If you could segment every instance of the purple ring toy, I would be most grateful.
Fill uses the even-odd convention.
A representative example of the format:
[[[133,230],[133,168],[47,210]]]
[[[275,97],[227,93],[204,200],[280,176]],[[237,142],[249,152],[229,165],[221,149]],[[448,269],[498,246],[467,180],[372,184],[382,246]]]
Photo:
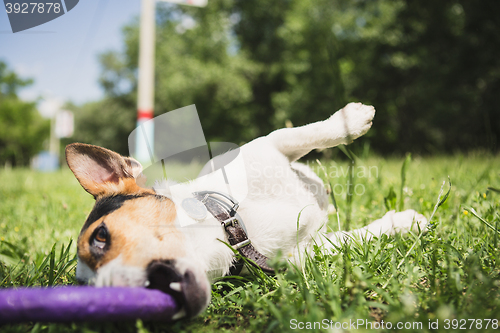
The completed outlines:
[[[10,324],[24,322],[66,322],[131,320],[135,319],[171,321],[173,316],[178,310],[178,305],[173,297],[158,290],[142,288],[111,287],[99,288],[86,286],[68,286],[64,287],[0,289],[0,324]]]

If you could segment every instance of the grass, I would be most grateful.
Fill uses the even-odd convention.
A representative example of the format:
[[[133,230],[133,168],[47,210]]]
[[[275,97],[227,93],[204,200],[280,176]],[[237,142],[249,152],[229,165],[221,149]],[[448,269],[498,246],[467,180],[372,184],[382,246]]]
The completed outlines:
[[[354,243],[332,254],[310,253],[303,258],[304,271],[299,271],[282,261],[275,261],[275,266],[288,268],[272,278],[255,271],[248,277],[223,278],[213,285],[212,301],[208,309],[199,317],[170,324],[146,323],[139,321],[120,323],[38,324],[7,325],[0,328],[2,332],[174,332],[250,331],[261,332],[300,331],[300,325],[304,325],[303,331],[331,331],[343,324],[345,331],[393,331],[399,322],[406,326],[405,332],[451,331],[465,328],[469,331],[497,331],[495,322],[486,319],[500,319],[500,255],[499,251],[500,195],[495,189],[500,188],[500,158],[478,155],[457,157],[412,158],[402,170],[404,159],[369,158],[355,161],[354,174],[347,172],[351,162],[336,163],[323,161],[324,171],[316,164],[310,165],[332,184],[342,228],[346,228],[346,216],[350,217],[350,228],[360,227],[382,216],[389,209],[399,207],[412,208],[430,217],[439,199],[443,181],[444,187],[441,199],[448,190],[448,175],[453,184],[448,198],[437,210],[433,217],[431,230],[422,236],[416,233],[388,238],[384,236],[369,243]],[[1,170],[0,176],[0,287],[71,284],[75,282],[75,241],[81,226],[93,203],[92,197],[84,192],[68,170],[46,174],[37,173],[27,170]],[[331,213],[329,227],[334,231],[338,229],[337,213]],[[349,187],[353,193],[350,199],[346,192]],[[387,329],[387,323],[393,324],[392,330]]]

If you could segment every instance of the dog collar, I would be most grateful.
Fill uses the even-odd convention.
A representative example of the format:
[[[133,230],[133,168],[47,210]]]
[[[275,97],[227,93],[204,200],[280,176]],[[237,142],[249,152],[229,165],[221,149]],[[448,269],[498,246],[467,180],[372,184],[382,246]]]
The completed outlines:
[[[268,258],[256,250],[251,243],[242,219],[237,212],[239,204],[234,198],[227,194],[215,191],[202,191],[193,193],[194,197],[199,200],[214,217],[220,222],[228,237],[228,241],[232,248],[236,250],[244,257],[251,260],[249,262],[258,267],[267,273],[274,273],[274,271],[267,263]],[[231,268],[231,275],[235,275],[239,273],[243,267],[242,263],[238,263]]]

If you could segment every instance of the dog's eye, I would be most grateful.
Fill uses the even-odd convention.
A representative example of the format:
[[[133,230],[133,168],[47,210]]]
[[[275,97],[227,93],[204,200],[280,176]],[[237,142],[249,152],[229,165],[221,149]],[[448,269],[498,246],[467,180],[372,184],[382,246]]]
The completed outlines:
[[[93,245],[101,249],[103,249],[107,243],[109,236],[106,227],[102,226],[96,230],[93,242]]]

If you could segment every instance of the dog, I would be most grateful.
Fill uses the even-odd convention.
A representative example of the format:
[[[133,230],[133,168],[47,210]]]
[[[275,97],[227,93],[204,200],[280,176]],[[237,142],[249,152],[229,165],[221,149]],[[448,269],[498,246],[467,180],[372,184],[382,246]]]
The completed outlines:
[[[392,211],[363,228],[347,232],[326,233],[328,195],[321,179],[307,166],[295,161],[314,149],[322,149],[349,143],[366,133],[371,127],[375,109],[360,103],[350,103],[326,120],[299,127],[280,129],[243,145],[239,152],[243,158],[245,174],[232,185],[249,188],[244,200],[236,202],[210,174],[178,186],[181,199],[175,199],[166,189],[159,186],[148,188],[143,185],[142,164],[130,157],[124,157],[105,148],[79,143],[70,144],[66,148],[67,164],[83,188],[95,197],[95,205],[85,222],[78,238],[76,279],[81,283],[99,286],[143,286],[161,290],[174,296],[182,307],[173,319],[196,316],[209,305],[211,291],[210,280],[229,274],[235,266],[235,248],[249,258],[255,265],[272,272],[265,260],[281,255],[295,263],[300,262],[300,255],[318,243],[324,251],[330,252],[354,236],[366,241],[381,235],[412,230],[425,230],[427,219],[413,210],[401,212]],[[180,215],[193,223],[184,227],[179,222]]]

